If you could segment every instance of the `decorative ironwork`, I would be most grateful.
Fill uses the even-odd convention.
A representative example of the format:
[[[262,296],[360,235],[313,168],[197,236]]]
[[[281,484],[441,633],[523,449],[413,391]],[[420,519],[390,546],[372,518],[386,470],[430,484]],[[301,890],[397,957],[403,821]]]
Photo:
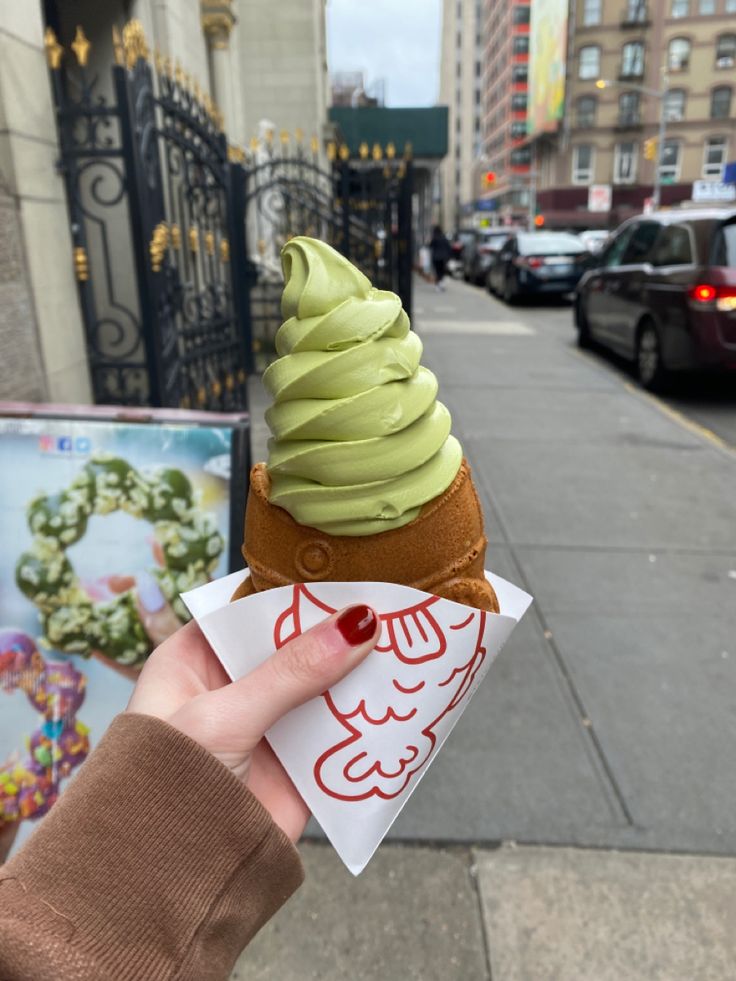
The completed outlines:
[[[80,282],[86,282],[89,278],[89,263],[86,251],[83,246],[76,246],[73,251],[75,271],[76,278]]]

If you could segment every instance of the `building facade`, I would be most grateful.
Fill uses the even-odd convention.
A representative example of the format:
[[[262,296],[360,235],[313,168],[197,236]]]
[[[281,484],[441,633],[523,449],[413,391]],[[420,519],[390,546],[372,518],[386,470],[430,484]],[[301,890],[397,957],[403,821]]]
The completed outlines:
[[[440,202],[439,215],[441,224],[449,230],[471,221],[480,192],[482,167],[482,56],[483,46],[482,23],[483,9],[482,0],[443,0],[440,75],[440,103],[449,108],[448,155],[441,165],[440,178]]]
[[[726,163],[736,157],[736,0],[580,0],[570,5],[564,116],[556,133],[538,135],[529,143],[538,173],[537,209],[548,227],[613,227],[629,215],[640,211],[651,203],[657,165],[660,173],[662,206],[692,199],[694,181],[719,182]],[[603,185],[610,189],[611,210],[589,210],[590,185]],[[666,136],[660,148],[658,135],[663,115]]]
[[[483,94],[481,195],[487,203],[491,225],[516,223],[526,218],[530,192],[530,166],[531,152],[527,139],[527,119],[531,0],[485,0],[482,32],[485,43],[483,61]]]
[[[276,17],[268,0],[108,0],[30,0],[0,5],[0,114],[4,120],[0,133],[0,301],[0,399],[87,403],[91,398],[86,335],[77,282],[86,274],[74,249],[64,177],[58,166],[60,154],[49,67],[57,56],[62,69],[75,60],[74,43],[78,24],[84,28],[85,59],[89,76],[100,80],[95,95],[110,99],[112,94],[111,68],[117,58],[112,36],[132,20],[139,21],[150,49],[176,62],[201,95],[216,102],[229,143],[246,145],[267,118],[275,128],[323,136],[327,120],[328,94],[325,31],[325,0],[284,0]],[[127,305],[134,290],[132,276],[126,276],[126,235],[115,235],[116,219],[127,227],[128,215],[121,209],[119,219],[109,214],[110,264],[118,273],[118,304]]]

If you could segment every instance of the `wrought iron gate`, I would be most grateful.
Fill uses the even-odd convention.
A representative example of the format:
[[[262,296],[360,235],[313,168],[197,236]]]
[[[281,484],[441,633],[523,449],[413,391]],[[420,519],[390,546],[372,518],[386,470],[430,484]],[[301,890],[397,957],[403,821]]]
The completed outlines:
[[[60,163],[67,189],[76,268],[95,400],[105,402],[232,411],[247,407],[247,372],[262,369],[274,355],[274,335],[280,323],[280,246],[293,235],[308,234],[325,239],[362,268],[377,286],[398,292],[411,312],[411,212],[412,166],[409,153],[399,158],[393,148],[364,148],[353,162],[345,146],[328,145],[326,162],[315,137],[307,148],[301,135],[264,133],[245,151],[228,145],[218,110],[178,66],[156,55],[152,61],[141,26],[134,21],[113,36],[115,59],[108,93],[103,92],[105,79],[89,70],[89,44],[81,27],[62,66],[64,51],[50,27],[45,36],[59,130]]]

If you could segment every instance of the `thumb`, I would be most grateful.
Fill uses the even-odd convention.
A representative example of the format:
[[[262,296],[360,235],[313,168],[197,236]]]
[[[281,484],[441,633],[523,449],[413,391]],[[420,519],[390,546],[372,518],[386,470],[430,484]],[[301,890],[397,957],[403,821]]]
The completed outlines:
[[[248,675],[224,687],[202,695],[183,706],[169,722],[199,741],[217,755],[247,753],[254,749],[268,729],[291,710],[319,695],[350,673],[372,650],[380,635],[380,620],[373,609],[365,605],[355,605],[343,609],[287,643]],[[204,730],[200,738],[195,730]]]

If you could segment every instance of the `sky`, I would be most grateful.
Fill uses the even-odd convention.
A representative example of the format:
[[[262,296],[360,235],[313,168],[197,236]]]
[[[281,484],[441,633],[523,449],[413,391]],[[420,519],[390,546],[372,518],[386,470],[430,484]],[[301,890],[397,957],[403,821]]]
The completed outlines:
[[[439,91],[439,67],[441,0],[327,0],[327,30],[328,64],[330,72],[364,70],[367,84],[381,78],[385,79],[386,106],[427,106],[436,104]]]

